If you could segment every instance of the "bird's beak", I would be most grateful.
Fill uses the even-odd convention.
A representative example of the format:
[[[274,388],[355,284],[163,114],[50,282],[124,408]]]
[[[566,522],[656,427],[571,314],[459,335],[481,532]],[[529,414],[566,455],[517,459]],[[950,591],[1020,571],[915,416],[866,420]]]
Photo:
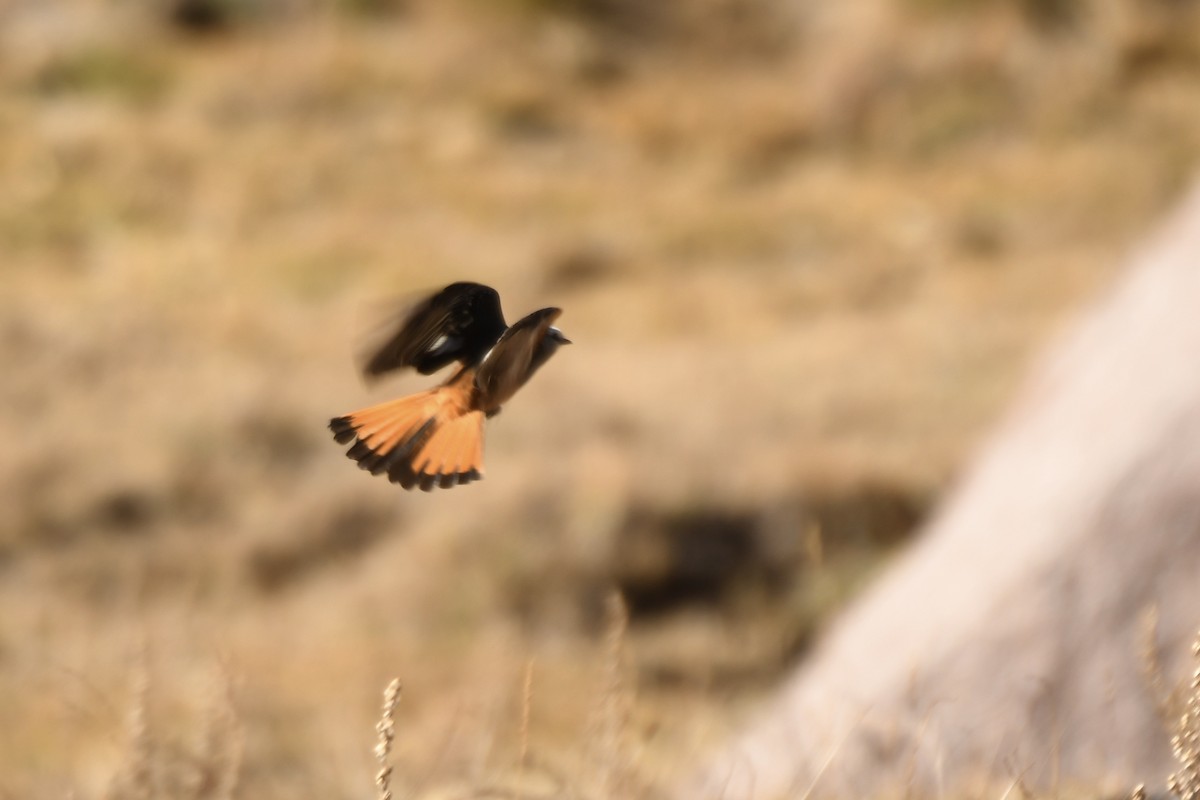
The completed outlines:
[[[561,330],[554,327],[550,327],[549,331],[551,335],[558,344],[572,344],[572,341],[564,336]]]

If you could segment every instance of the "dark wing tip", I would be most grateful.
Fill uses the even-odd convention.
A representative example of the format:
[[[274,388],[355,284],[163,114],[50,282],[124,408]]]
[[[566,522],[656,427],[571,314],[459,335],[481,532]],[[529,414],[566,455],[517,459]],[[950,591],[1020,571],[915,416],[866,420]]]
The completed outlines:
[[[467,484],[482,478],[482,474],[477,470],[473,469],[467,472],[442,474],[421,472],[414,471],[410,463],[397,464],[388,471],[389,480],[407,490],[418,488],[424,492],[430,492],[437,488],[445,489]]]
[[[336,442],[340,444],[346,444],[356,437],[356,430],[354,424],[349,416],[340,416],[330,420],[329,427],[333,433]]]
[[[352,443],[345,453],[347,457],[356,462],[360,468],[376,475],[387,473],[390,480],[399,483],[406,489],[411,487],[415,481],[416,476],[412,474],[411,459],[415,449],[422,443],[432,429],[435,421],[429,420],[406,440],[385,451],[381,451],[358,435],[358,428],[350,415],[331,419],[329,425],[334,434],[335,441],[341,444]]]

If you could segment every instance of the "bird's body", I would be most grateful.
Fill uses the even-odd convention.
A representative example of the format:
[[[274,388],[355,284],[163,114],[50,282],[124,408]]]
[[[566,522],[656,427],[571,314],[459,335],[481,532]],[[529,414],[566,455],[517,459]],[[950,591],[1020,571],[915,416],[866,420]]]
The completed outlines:
[[[417,486],[425,490],[467,483],[482,477],[483,423],[501,408],[561,344],[570,343],[553,324],[562,310],[549,307],[529,314],[511,326],[505,324],[496,290],[476,283],[454,283],[423,301],[407,316],[397,332],[369,358],[363,370],[369,377],[408,367],[428,375],[456,361],[460,367],[439,387],[331,419],[330,426],[338,443],[353,443],[346,455],[374,474],[387,474],[390,480],[407,489]]]

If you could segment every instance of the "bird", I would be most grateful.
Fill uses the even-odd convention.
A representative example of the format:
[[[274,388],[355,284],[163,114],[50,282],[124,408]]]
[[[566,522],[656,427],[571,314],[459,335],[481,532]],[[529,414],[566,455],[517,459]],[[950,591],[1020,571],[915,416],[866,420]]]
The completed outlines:
[[[482,478],[484,421],[498,414],[501,408],[561,346],[571,343],[554,324],[563,311],[555,306],[536,310],[510,326],[505,323],[497,290],[479,283],[455,282],[419,301],[400,323],[398,329],[364,363],[362,370],[368,379],[408,367],[428,376],[457,361],[458,367],[442,385],[330,419],[329,426],[339,444],[353,443],[345,454],[374,475],[386,474],[389,480],[407,490],[416,487],[426,491],[471,483]]]

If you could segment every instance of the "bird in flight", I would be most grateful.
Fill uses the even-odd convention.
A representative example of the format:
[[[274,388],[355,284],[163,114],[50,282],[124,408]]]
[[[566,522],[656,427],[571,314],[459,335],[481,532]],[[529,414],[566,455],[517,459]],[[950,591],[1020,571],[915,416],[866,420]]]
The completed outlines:
[[[456,361],[460,367],[440,386],[331,419],[329,426],[337,443],[354,443],[345,453],[371,474],[383,474],[406,490],[417,486],[426,491],[463,484],[482,478],[483,424],[564,344],[571,343],[553,323],[563,313],[557,308],[542,308],[507,326],[504,320],[497,291],[479,283],[459,282],[448,286],[419,303],[405,318],[396,333],[368,359],[362,371],[370,378],[410,366],[426,376]]]

